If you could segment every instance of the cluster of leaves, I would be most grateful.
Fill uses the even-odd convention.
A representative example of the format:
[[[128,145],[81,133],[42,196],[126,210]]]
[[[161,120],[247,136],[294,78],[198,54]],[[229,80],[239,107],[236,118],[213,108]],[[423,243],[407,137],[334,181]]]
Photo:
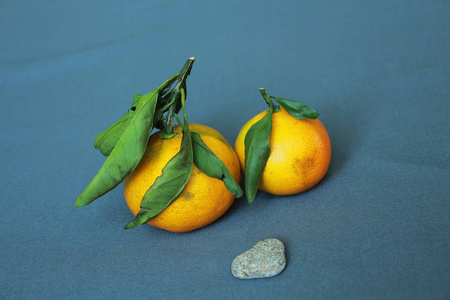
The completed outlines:
[[[185,107],[186,91],[186,80],[190,73],[195,58],[190,58],[180,72],[171,77],[155,90],[145,95],[135,95],[132,105],[128,112],[107,129],[97,136],[94,143],[95,148],[100,150],[107,158],[100,170],[83,192],[76,200],[75,205],[79,207],[85,206],[114,188],[122,182],[137,166],[144,153],[153,128],[164,129],[167,139],[172,135],[173,120],[175,116],[182,129],[182,139],[179,152],[169,161],[162,171],[162,175],[158,177],[143,197],[140,210],[135,219],[124,228],[132,228],[142,225],[155,217],[180,195],[189,179],[194,163],[206,175],[222,180],[229,191],[239,197],[244,193],[222,161],[211,151],[201,139],[200,135],[190,131]],[[183,125],[177,115],[181,109],[183,113]],[[172,85],[177,81],[179,82],[172,89]]]
[[[280,107],[273,104],[272,99],[277,101],[288,113],[298,120],[305,119],[316,119],[319,115],[314,109],[298,101],[284,99],[279,97],[270,96],[266,90],[261,88],[260,91],[269,108],[266,115],[260,120],[251,126],[246,135],[244,140],[245,148],[245,193],[249,204],[251,204],[255,198],[262,175],[271,152],[270,143],[270,138],[272,127],[272,114],[280,110]]]

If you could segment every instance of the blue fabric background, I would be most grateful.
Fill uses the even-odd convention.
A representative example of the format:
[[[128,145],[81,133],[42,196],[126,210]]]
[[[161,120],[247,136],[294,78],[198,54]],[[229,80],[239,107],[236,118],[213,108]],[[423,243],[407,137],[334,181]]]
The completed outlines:
[[[445,0],[319,1],[7,1],[0,2],[0,89],[1,113],[0,299],[98,298],[136,299],[450,299],[449,195],[450,189],[450,2]],[[188,111],[190,122],[206,124],[220,131],[232,146],[243,123],[266,108],[257,88],[264,87],[273,95],[303,101],[317,110],[330,135],[333,151],[331,166],[324,180],[309,192],[285,197],[259,192],[252,206],[247,206],[245,197],[238,199],[223,217],[208,227],[189,233],[175,234],[147,226],[127,231],[122,229],[133,217],[126,206],[121,186],[84,208],[76,209],[73,203],[101,166],[105,158],[92,147],[96,134],[110,125],[127,110],[135,93],[148,93],[179,69],[190,55],[197,58],[189,81]],[[232,277],[230,268],[233,258],[268,236],[282,239],[287,249],[287,269],[275,278],[243,281]]]

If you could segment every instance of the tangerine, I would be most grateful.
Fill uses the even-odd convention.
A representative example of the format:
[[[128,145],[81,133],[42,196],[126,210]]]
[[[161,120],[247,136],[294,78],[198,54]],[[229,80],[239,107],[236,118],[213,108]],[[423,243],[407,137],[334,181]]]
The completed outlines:
[[[327,171],[331,157],[331,146],[329,137],[326,129],[319,119],[310,120],[306,119],[299,120],[290,115],[282,106],[279,111],[273,113],[272,118],[272,129],[270,137],[270,143],[271,151],[259,184],[260,189],[269,193],[277,195],[287,195],[301,193],[313,187],[323,178]],[[235,145],[235,149],[241,165],[242,173],[245,174],[245,136],[252,125],[260,120],[267,114],[267,110],[257,115],[248,121],[242,128],[238,135]]]
[[[222,181],[208,176],[201,172],[197,167],[193,165],[191,176],[179,197],[147,224],[155,227],[174,232],[188,232],[205,226],[213,222],[223,215],[233,203],[236,196],[229,192]],[[158,132],[151,135],[145,152],[139,164],[125,180],[124,185],[124,193],[127,205],[134,215],[138,214],[143,196],[158,177],[162,174],[162,170],[169,160],[179,152],[182,138],[182,129],[178,126],[174,126],[175,137],[169,138],[162,138]],[[197,132],[208,147],[226,166],[238,184],[241,176],[239,161],[234,150],[220,133],[212,128],[198,124],[189,124],[190,132]]]

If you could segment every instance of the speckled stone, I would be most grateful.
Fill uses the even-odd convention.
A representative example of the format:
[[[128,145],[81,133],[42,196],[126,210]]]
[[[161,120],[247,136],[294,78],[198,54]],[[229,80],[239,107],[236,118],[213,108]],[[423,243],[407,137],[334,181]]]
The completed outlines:
[[[232,273],[234,277],[242,279],[263,278],[271,277],[277,275],[283,271],[286,265],[285,250],[284,244],[279,240],[274,238],[270,238],[259,241],[255,244],[253,248],[236,257],[233,261],[231,267]]]

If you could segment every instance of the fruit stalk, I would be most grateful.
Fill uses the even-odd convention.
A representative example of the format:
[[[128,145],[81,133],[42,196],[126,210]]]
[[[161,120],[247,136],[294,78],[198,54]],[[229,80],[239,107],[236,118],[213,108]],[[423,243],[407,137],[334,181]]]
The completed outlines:
[[[261,94],[265,101],[269,107],[269,108],[273,109],[273,112],[278,112],[280,109],[280,107],[273,104],[271,97],[267,91],[263,88],[259,88]]]
[[[162,135],[163,138],[169,138],[174,136],[173,127],[173,120],[174,116],[177,112],[181,106],[179,102],[181,99],[181,91],[182,89],[186,90],[186,81],[188,76],[189,76],[195,60],[195,57],[190,57],[182,69],[178,78],[178,82],[172,90],[170,100],[171,98],[171,104],[168,110],[168,113],[165,122],[164,127],[165,131]]]

